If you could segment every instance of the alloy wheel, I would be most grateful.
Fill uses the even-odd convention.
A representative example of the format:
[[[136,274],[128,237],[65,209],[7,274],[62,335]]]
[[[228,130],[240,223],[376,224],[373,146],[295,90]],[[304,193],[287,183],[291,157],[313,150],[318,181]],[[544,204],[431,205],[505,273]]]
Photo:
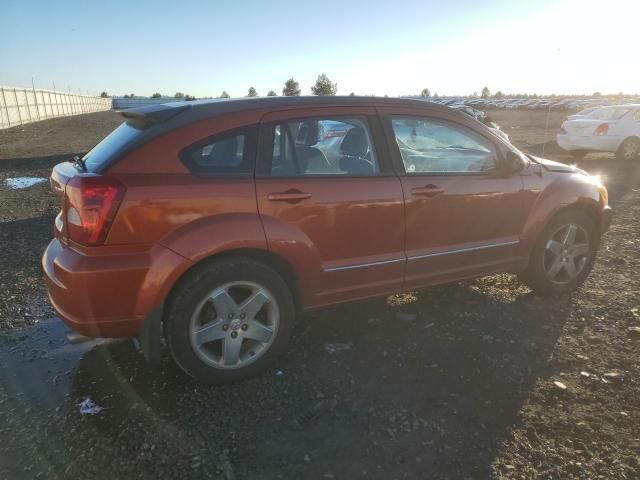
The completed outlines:
[[[577,277],[583,270],[587,264],[591,252],[589,242],[589,237],[585,229],[579,225],[571,223],[563,226],[556,230],[547,243],[545,249],[543,259],[543,264],[545,275],[553,282],[561,285],[569,283]]]
[[[268,349],[276,338],[280,317],[278,305],[273,295],[264,287],[253,282],[241,281],[224,284],[217,288],[206,296],[195,309],[190,322],[190,343],[197,356],[206,363],[219,369],[236,369],[244,367],[261,357]]]

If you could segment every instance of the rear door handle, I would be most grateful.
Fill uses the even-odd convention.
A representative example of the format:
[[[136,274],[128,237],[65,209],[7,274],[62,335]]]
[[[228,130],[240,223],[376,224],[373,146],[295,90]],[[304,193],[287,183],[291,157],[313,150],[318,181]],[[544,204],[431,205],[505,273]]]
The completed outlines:
[[[430,184],[423,187],[416,187],[411,189],[411,194],[416,196],[420,196],[433,197],[440,194],[444,192],[444,189],[431,184]]]
[[[312,195],[310,193],[302,192],[296,189],[292,189],[284,192],[280,192],[268,194],[267,199],[270,201],[278,202],[297,203],[303,200],[309,199]]]

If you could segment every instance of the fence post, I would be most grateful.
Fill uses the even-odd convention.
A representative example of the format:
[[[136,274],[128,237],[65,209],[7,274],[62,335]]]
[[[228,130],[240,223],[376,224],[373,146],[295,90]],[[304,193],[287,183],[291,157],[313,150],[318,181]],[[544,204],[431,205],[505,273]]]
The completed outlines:
[[[19,123],[22,125],[23,124],[21,115],[20,108],[18,101],[17,93],[15,88],[13,89],[15,101],[19,119]]]
[[[39,108],[38,105],[36,93],[35,88],[32,84],[32,90],[36,113],[37,120],[40,120]],[[26,88],[25,90],[25,96],[26,94]]]
[[[51,91],[47,91],[48,95],[50,111],[51,111],[51,117],[53,117],[55,116],[53,110],[53,104],[51,98]]]
[[[3,102],[5,115],[7,119],[7,126],[9,127],[11,126],[11,122],[5,96],[4,89],[5,88],[0,88],[2,95]]]

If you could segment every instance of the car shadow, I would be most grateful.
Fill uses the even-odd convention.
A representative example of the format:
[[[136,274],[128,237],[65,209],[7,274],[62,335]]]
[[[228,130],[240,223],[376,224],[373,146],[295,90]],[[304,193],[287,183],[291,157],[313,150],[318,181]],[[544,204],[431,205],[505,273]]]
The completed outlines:
[[[207,386],[197,383],[181,373],[166,354],[158,368],[147,365],[131,342],[100,345],[83,354],[71,376],[67,404],[62,410],[66,430],[52,430],[51,437],[61,436],[59,444],[70,445],[92,437],[117,446],[125,425],[135,425],[145,433],[145,442],[164,445],[163,456],[197,454],[203,468],[232,468],[236,478],[331,478],[351,478],[365,474],[370,478],[455,478],[488,476],[499,445],[518,422],[518,414],[534,383],[553,375],[561,366],[555,365],[550,355],[571,309],[571,296],[545,300],[520,287],[516,296],[505,298],[501,286],[515,281],[507,275],[462,284],[449,285],[393,297],[390,301],[375,300],[303,315],[299,322],[289,352],[272,368],[256,378],[232,384]],[[77,403],[88,396],[106,409],[94,421],[78,421]],[[65,466],[66,449],[56,450],[56,463]],[[134,456],[135,452],[124,451],[117,455]]]

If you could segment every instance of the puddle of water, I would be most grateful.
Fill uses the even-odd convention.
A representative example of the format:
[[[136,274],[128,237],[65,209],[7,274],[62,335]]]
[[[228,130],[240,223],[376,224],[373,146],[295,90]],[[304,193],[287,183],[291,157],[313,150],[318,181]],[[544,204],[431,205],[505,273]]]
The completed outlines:
[[[125,418],[129,409],[138,404],[146,406],[150,401],[156,406],[173,408],[175,396],[158,393],[162,384],[176,386],[174,394],[180,396],[190,384],[174,367],[166,372],[148,365],[130,341],[120,341],[116,339],[98,339],[75,345],[69,344],[65,335],[68,329],[60,319],[53,318],[44,321],[22,333],[0,340],[0,418],[8,406],[21,412],[26,409],[45,414],[70,401],[76,404],[88,396],[114,416],[117,412]],[[79,409],[74,406],[73,411],[79,413]]]
[[[22,189],[31,187],[35,185],[46,181],[46,178],[38,177],[16,177],[14,178],[10,178],[6,179],[6,183],[10,189]]]
[[[51,319],[42,322],[33,328],[18,341],[9,341],[0,345],[0,374],[3,384],[0,390],[20,400],[21,403],[41,409],[50,409],[58,405],[67,395],[73,377],[72,373],[85,353],[96,345],[96,341],[75,345],[69,345],[64,334],[69,330],[59,319]]]

